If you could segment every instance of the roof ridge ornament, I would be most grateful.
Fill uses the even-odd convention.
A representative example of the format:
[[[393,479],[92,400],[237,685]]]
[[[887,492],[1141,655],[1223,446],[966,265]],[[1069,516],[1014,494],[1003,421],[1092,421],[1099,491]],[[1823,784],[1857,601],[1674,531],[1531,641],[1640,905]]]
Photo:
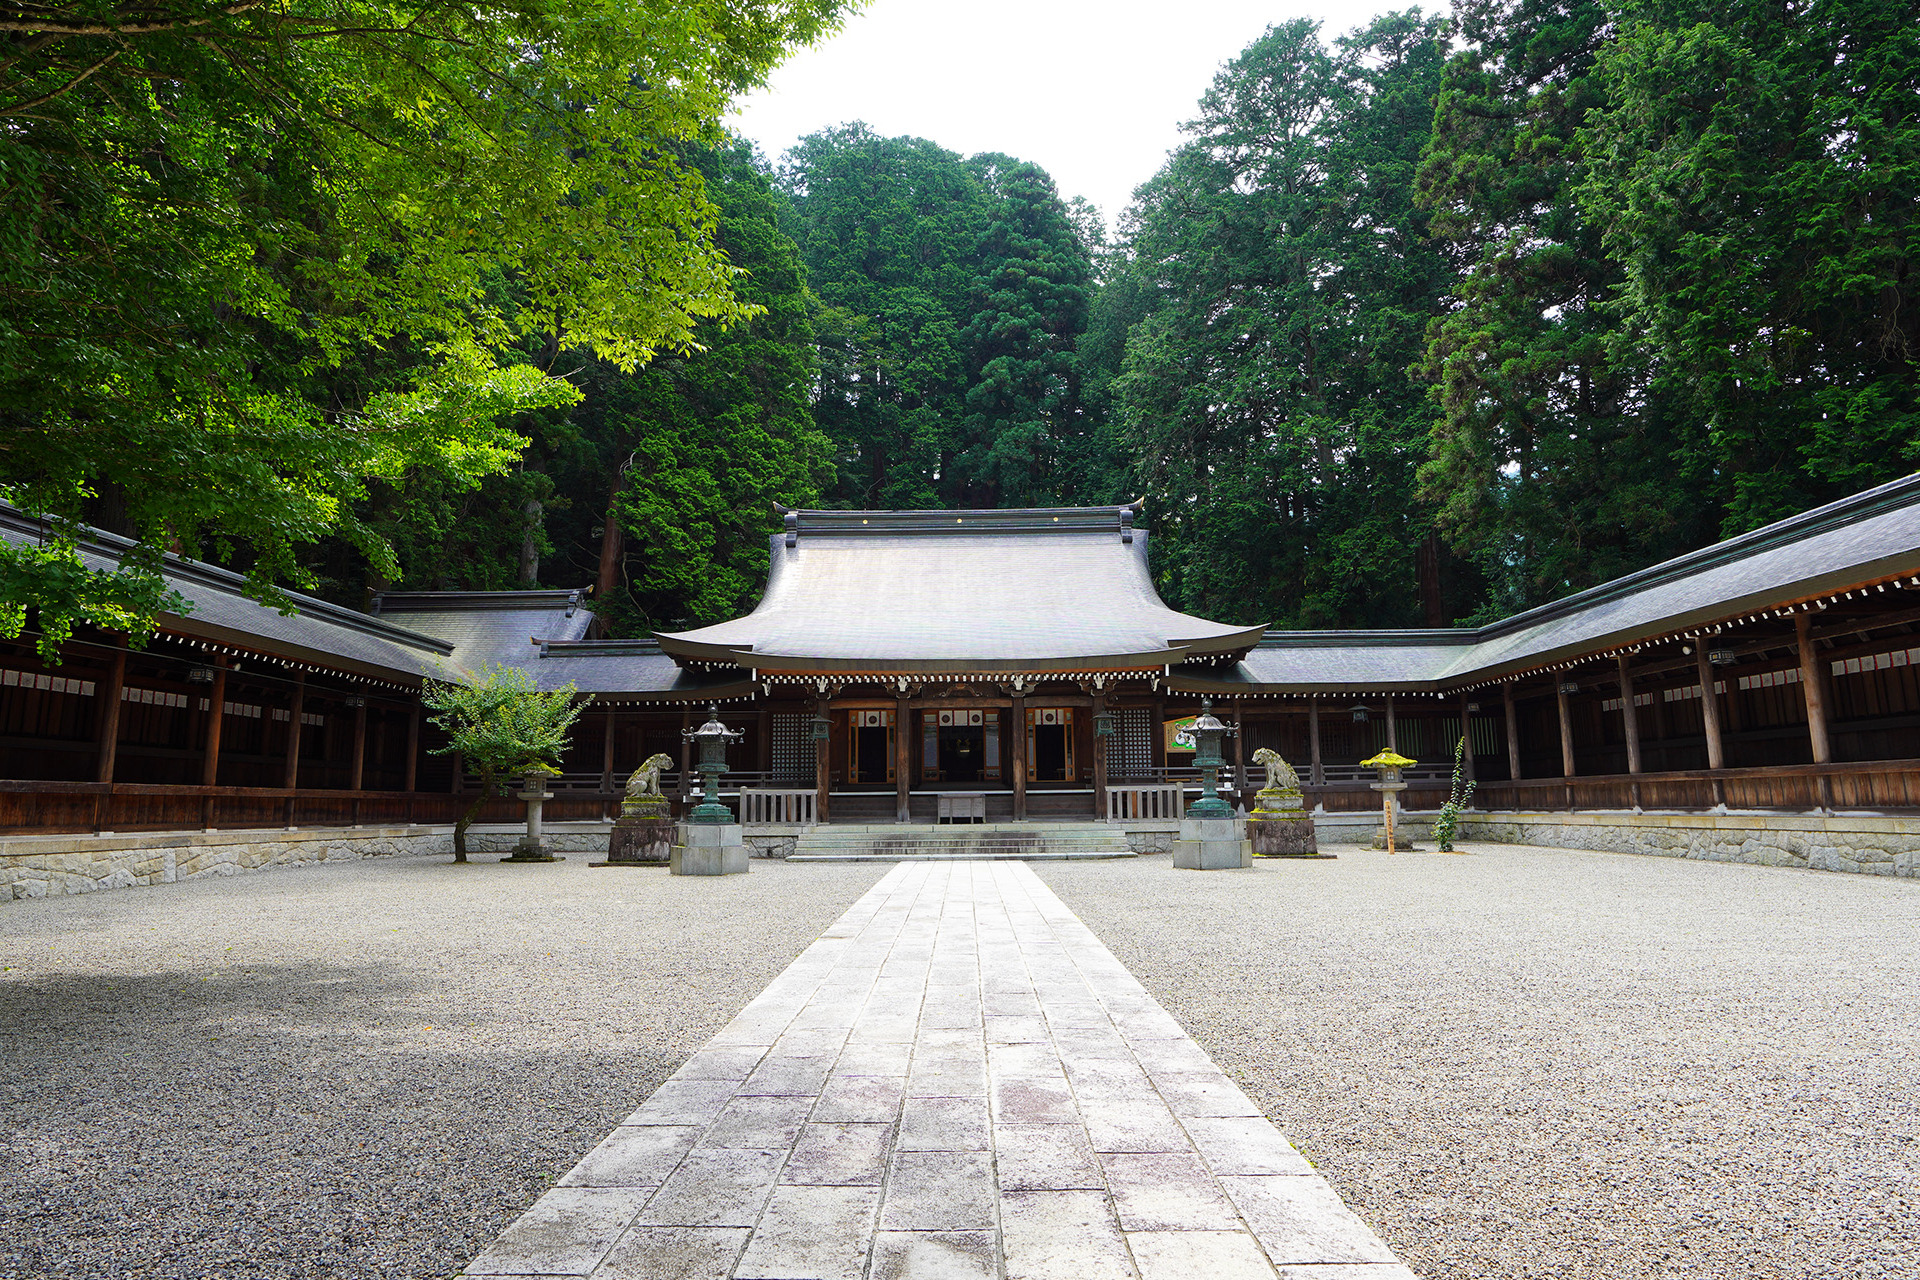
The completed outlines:
[[[776,502],[772,504],[775,511],[781,515],[785,537],[784,544],[787,548],[796,548],[799,529],[799,510]]]

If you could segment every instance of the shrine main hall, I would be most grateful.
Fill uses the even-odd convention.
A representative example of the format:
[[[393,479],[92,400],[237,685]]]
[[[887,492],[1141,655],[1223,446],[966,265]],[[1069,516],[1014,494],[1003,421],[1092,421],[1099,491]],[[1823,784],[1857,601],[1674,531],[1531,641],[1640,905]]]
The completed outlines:
[[[968,511],[783,511],[760,604],[734,620],[632,640],[600,635],[589,592],[385,593],[364,612],[297,595],[291,615],[249,601],[237,574],[169,558],[169,584],[190,603],[140,649],[107,632],[77,633],[45,664],[32,631],[0,646],[0,847],[17,894],[84,890],[89,873],[45,870],[60,851],[218,842],[272,830],[274,841],[412,839],[450,825],[470,802],[472,786],[420,710],[422,684],[507,663],[587,700],[545,816],[556,829],[605,835],[629,771],[658,752],[682,763],[665,785],[679,806],[693,790],[683,733],[714,709],[745,736],[732,747],[721,796],[751,829],[933,823],[960,796],[992,823],[1102,822],[1143,827],[1176,819],[1200,789],[1187,728],[1207,704],[1230,728],[1223,791],[1249,805],[1253,753],[1271,747],[1296,765],[1325,840],[1356,839],[1379,802],[1358,762],[1386,746],[1418,761],[1402,801],[1413,820],[1444,801],[1457,742],[1477,787],[1465,836],[1672,853],[1677,830],[1685,853],[1914,875],[1920,833],[1920,476],[1882,486],[1484,627],[1435,630],[1284,632],[1193,617],[1167,607],[1149,575],[1149,523],[1140,506]],[[102,531],[82,545],[90,565],[110,568],[130,546]],[[38,521],[4,509],[0,537],[34,539]],[[129,853],[116,883],[162,876]],[[502,798],[482,822],[513,822],[520,805]]]

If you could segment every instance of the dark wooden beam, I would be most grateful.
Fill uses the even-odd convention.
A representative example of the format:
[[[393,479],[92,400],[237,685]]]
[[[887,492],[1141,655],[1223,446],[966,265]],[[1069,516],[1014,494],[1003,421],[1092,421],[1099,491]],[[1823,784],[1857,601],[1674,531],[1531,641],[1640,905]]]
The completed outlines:
[[[1719,771],[1725,767],[1724,745],[1722,735],[1719,700],[1715,691],[1716,673],[1707,656],[1705,647],[1696,647],[1696,669],[1700,687],[1700,699],[1709,770]],[[1713,784],[1715,805],[1723,807],[1725,802],[1722,784],[1716,779]]]
[[[111,657],[106,678],[97,684],[96,723],[96,782],[112,783],[117,757],[117,749],[125,683],[126,655],[125,642],[123,638]]]
[[[1020,694],[1011,698],[1012,712],[1012,770],[1014,821],[1025,821],[1027,817],[1027,743],[1028,735],[1026,698]]]
[[[1505,681],[1502,685],[1510,780],[1519,780],[1521,776],[1521,758],[1514,681]]]
[[[896,775],[896,822],[902,824],[911,823],[910,798],[910,780],[911,746],[909,734],[910,709],[908,696],[901,694],[896,701],[893,741],[894,768]]]

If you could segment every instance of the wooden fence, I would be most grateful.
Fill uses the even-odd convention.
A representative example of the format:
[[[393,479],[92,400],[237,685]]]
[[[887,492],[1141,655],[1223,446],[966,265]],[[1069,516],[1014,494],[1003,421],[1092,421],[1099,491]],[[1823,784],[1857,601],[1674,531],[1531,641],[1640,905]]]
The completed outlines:
[[[813,789],[784,789],[743,787],[740,792],[739,818],[744,825],[813,825],[817,823],[817,791]]]
[[[472,801],[472,794],[440,792],[336,791],[147,784],[0,780],[0,834],[68,833],[454,823]],[[1722,804],[1731,809],[1797,812],[1819,809],[1920,812],[1920,758],[1888,761],[1481,782],[1472,805],[1480,811],[1649,810],[1704,810]],[[1107,818],[1118,820],[1166,820],[1179,817],[1186,784],[1170,780],[1146,784],[1116,784],[1108,788]],[[812,822],[815,791],[748,787],[737,789],[748,822]],[[619,791],[559,790],[545,805],[544,820],[555,823],[607,820],[618,813]],[[1333,813],[1378,810],[1381,796],[1361,781],[1303,786],[1309,804]],[[1400,796],[1403,810],[1436,811],[1447,797],[1445,779],[1414,780]],[[508,796],[487,801],[477,819],[483,823],[514,823],[524,819],[523,802]],[[1228,797],[1250,804],[1252,787]]]

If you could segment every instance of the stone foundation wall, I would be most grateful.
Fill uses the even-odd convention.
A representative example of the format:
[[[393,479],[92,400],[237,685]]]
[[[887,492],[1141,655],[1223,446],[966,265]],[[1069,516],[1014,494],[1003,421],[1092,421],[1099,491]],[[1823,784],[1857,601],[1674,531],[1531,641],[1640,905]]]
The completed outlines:
[[[380,857],[451,853],[451,828],[388,827],[42,836],[0,839],[0,899],[36,898],[234,875],[272,868]]]
[[[1920,818],[1839,814],[1830,816],[1764,813],[1556,812],[1516,813],[1477,811],[1462,816],[1457,841],[1481,841],[1909,877],[1920,876]],[[1315,814],[1316,836],[1324,844],[1370,845],[1381,820],[1376,813]],[[1402,813],[1396,823],[1396,834],[1431,847],[1432,813]]]
[[[72,834],[0,838],[0,900],[35,898],[234,875],[282,867],[396,856],[452,856],[452,826],[266,829],[113,834]],[[549,824],[544,832],[549,846],[559,853],[606,853],[608,824]],[[470,828],[467,845],[472,856],[506,854],[525,831],[523,826],[493,825]]]
[[[1602,813],[1491,813],[1463,816],[1459,839],[1511,843],[1785,867],[1909,877],[1920,876],[1920,818],[1838,815],[1831,816],[1740,813],[1711,814],[1606,812]]]

